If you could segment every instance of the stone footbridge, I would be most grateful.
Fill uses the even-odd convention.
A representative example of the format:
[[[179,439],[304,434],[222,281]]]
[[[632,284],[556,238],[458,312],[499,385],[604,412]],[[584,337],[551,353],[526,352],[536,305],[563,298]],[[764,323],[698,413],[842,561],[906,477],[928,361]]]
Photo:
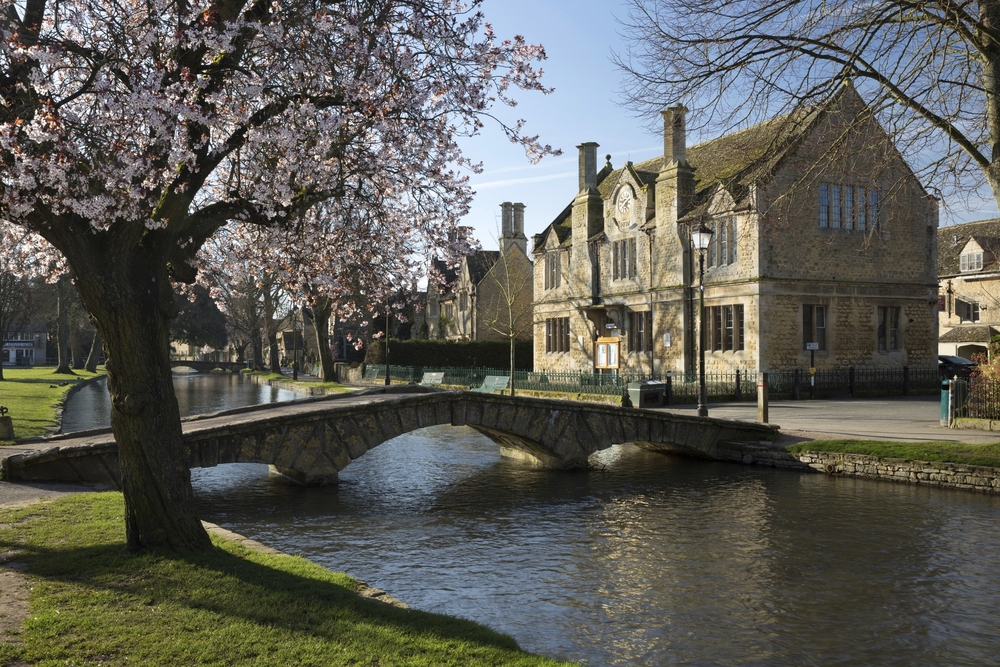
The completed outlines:
[[[260,406],[189,419],[184,422],[184,441],[191,468],[238,462],[265,463],[305,485],[336,482],[340,470],[376,446],[399,435],[425,427],[444,424],[471,427],[499,444],[502,454],[548,468],[563,469],[586,467],[591,454],[617,444],[634,443],[644,448],[720,460],[747,460],[746,448],[731,445],[735,442],[751,443],[751,448],[770,450],[763,442],[777,437],[777,427],[755,423],[683,415],[661,410],[636,409],[567,401],[455,391],[402,392],[373,389],[358,394],[327,397]],[[9,449],[2,462],[5,479],[29,481],[76,481],[120,485],[116,445],[109,431],[65,436]]]

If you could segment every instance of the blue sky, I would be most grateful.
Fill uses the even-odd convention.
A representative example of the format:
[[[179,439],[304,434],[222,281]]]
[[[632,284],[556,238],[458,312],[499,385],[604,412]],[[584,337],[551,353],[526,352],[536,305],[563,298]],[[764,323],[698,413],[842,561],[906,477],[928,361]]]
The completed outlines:
[[[627,7],[621,0],[485,0],[483,12],[501,39],[521,33],[530,43],[542,43],[549,57],[542,65],[545,85],[556,88],[552,94],[522,93],[515,96],[519,103],[515,109],[497,107],[498,115],[510,122],[520,117],[527,120],[526,133],[540,135],[541,141],[563,150],[562,156],[545,158],[537,165],[531,165],[521,149],[511,144],[496,126],[488,124],[482,135],[461,141],[467,157],[483,163],[484,173],[473,176],[471,182],[477,193],[471,212],[463,224],[471,225],[484,248],[495,249],[501,203],[507,201],[525,203],[525,231],[528,236],[541,232],[571,200],[577,190],[577,144],[596,140],[600,166],[608,153],[616,169],[629,160],[639,162],[662,154],[662,137],[646,128],[647,119],[638,119],[618,104],[617,92],[623,75],[610,61],[612,51],[625,51],[616,17],[627,17]],[[973,220],[1000,215],[991,199],[976,205],[973,211],[954,210],[951,217],[942,215],[941,223]],[[712,137],[691,136],[690,144]]]

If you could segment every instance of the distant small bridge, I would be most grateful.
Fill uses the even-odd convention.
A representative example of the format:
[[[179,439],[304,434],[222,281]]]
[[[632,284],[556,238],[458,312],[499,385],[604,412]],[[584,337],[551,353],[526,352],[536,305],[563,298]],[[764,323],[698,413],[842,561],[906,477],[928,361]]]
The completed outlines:
[[[193,360],[177,360],[171,359],[171,368],[189,367],[199,372],[209,372],[215,370],[223,370],[235,373],[246,367],[246,362],[211,361]]]
[[[305,485],[336,482],[339,471],[374,447],[407,432],[434,425],[468,425],[500,445],[501,454],[548,468],[563,469],[587,467],[589,455],[617,444],[634,443],[643,448],[719,460],[754,461],[747,458],[747,448],[731,444],[743,442],[761,449],[761,442],[776,438],[778,427],[763,424],[692,416],[659,410],[625,408],[608,405],[458,391],[425,390],[417,394],[371,389],[363,395],[314,399],[255,407],[184,422],[184,437],[189,467],[210,467],[225,463],[250,462],[267,464]],[[2,461],[5,479],[31,481],[83,481],[119,485],[117,447],[109,431],[53,440],[34,451],[13,452]]]

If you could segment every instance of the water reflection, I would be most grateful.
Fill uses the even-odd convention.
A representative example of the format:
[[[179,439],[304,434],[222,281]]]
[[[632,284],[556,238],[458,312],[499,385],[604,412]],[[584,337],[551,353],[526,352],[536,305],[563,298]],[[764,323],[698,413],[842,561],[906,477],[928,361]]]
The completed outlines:
[[[340,487],[298,488],[270,475],[264,466],[225,466],[193,472],[199,499],[208,519],[282,549],[353,574],[422,609],[471,618],[514,636],[525,649],[595,665],[729,664],[737,665],[864,664],[995,664],[1000,648],[994,610],[1000,602],[1000,538],[996,525],[1000,498],[674,458],[622,447],[606,454],[604,472],[555,473],[500,459],[497,446],[470,429],[441,426],[404,435],[369,452],[342,471]]]
[[[210,373],[176,372],[172,375],[181,417],[207,413],[244,406],[293,400],[297,396],[293,392],[265,385],[258,385],[239,374],[225,373]],[[109,427],[111,405],[105,378],[82,387],[69,398],[62,419],[62,433],[68,433],[92,429]]]

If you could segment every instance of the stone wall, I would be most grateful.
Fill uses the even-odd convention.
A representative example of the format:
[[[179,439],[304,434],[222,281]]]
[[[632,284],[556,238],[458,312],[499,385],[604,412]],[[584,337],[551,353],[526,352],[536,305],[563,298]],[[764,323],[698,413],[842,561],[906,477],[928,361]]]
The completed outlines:
[[[938,462],[930,462],[883,458],[863,455],[825,452],[805,452],[797,455],[798,460],[813,469],[830,474],[841,474],[849,476],[959,489],[972,490],[988,493],[1000,493],[1000,469],[987,467]]]

